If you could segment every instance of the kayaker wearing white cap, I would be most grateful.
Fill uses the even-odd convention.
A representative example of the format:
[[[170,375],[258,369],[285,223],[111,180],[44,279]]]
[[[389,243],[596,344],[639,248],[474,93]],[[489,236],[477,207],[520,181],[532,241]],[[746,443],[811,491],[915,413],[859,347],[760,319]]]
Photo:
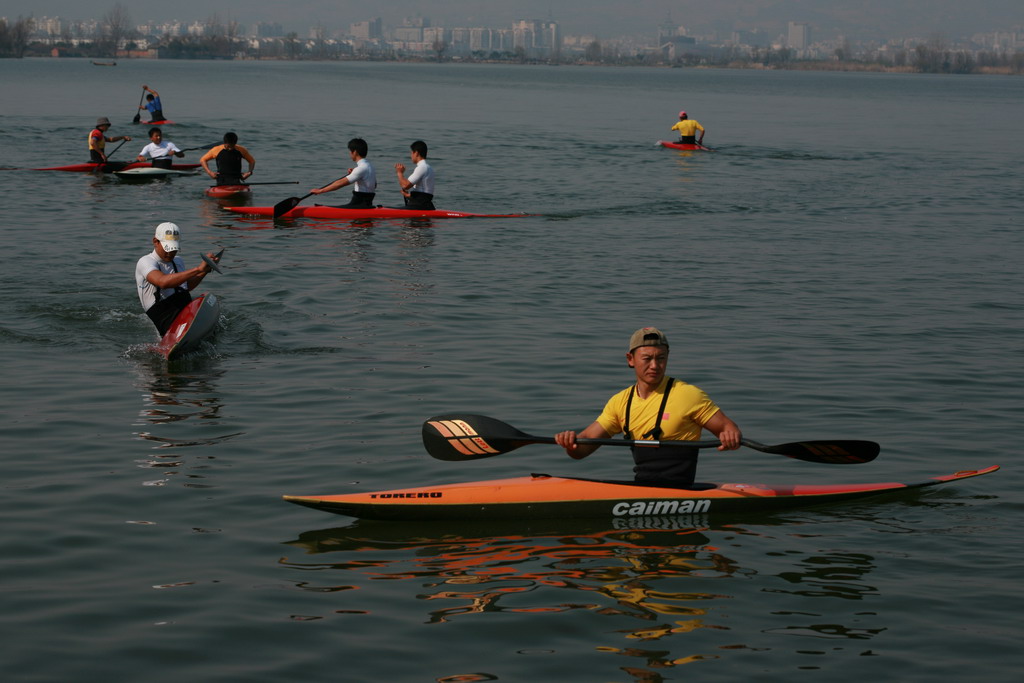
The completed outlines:
[[[705,130],[701,124],[695,120],[689,119],[686,111],[679,111],[679,122],[669,129],[677,131],[681,138],[677,141],[681,144],[703,144]],[[700,136],[699,140],[695,139],[696,130],[700,130]]]
[[[572,458],[581,459],[593,453],[599,446],[591,444],[577,444],[576,437],[605,439],[622,432],[628,440],[677,441],[695,441],[700,439],[702,428],[714,433],[722,443],[718,450],[733,450],[739,447],[742,437],[739,427],[699,388],[666,376],[669,347],[667,337],[656,327],[643,327],[631,335],[626,360],[636,373],[636,384],[618,393],[611,398],[596,421],[578,434],[574,431],[564,431],[555,435],[556,443],[564,448]],[[665,486],[688,487],[694,483],[698,452],[697,448],[664,446],[650,447],[633,446],[635,480],[640,483]]]
[[[131,136],[125,136],[107,137],[106,133],[112,125],[107,117],[100,117],[97,121],[96,126],[90,133],[88,137],[88,145],[91,163],[104,163],[108,160],[105,154],[105,142],[127,141],[131,141]]]
[[[205,261],[197,267],[186,269],[183,260],[177,255],[180,249],[180,229],[175,223],[165,222],[158,225],[152,239],[154,250],[138,260],[135,273],[139,298],[143,308],[157,328],[162,337],[170,327],[178,313],[192,301],[190,291],[195,289],[212,269]],[[212,252],[206,255],[212,261],[216,262],[217,258]]]

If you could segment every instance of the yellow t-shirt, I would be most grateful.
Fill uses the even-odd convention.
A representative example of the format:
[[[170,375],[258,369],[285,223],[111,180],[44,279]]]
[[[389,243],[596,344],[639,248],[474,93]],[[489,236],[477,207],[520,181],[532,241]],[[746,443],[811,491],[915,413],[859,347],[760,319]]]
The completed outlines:
[[[696,120],[686,119],[687,120],[682,120],[675,124],[670,130],[678,130],[680,137],[688,137],[695,136],[696,130],[700,130],[703,134],[704,128]]]
[[[676,379],[673,384],[661,423],[661,440],[700,440],[702,426],[721,410],[701,389]],[[667,376],[655,391],[644,400],[634,393],[630,407],[629,424],[633,439],[638,439],[654,428],[658,410],[661,404],[668,380]],[[632,386],[611,397],[597,421],[611,436],[624,432],[627,400],[636,387]]]

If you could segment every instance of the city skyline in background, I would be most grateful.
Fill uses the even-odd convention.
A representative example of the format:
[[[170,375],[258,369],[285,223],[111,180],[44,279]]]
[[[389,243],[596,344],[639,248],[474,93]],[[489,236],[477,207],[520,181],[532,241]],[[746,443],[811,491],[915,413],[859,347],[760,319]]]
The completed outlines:
[[[254,34],[257,23],[281,25],[282,30],[307,37],[314,28],[336,35],[347,35],[352,25],[381,19],[382,30],[392,30],[414,19],[426,19],[431,26],[448,28],[469,27],[509,28],[517,22],[532,20],[556,23],[562,34],[610,39],[656,34],[665,25],[677,26],[680,33],[706,40],[726,40],[734,31],[763,34],[771,40],[789,36],[791,23],[806,25],[814,39],[886,42],[895,39],[927,39],[939,36],[956,41],[980,33],[1020,30],[1024,27],[1024,4],[1018,0],[979,0],[971,4],[952,0],[863,0],[852,7],[846,0],[720,0],[712,5],[688,0],[639,0],[629,4],[611,0],[516,0],[484,6],[465,0],[434,0],[430,2],[399,0],[372,7],[349,0],[295,0],[286,5],[268,0],[229,1],[214,3],[186,0],[170,3],[148,0],[120,3],[103,0],[5,0],[0,15],[11,21],[20,17],[61,19],[66,22],[99,20],[119,4],[135,26],[176,21],[186,25],[214,20],[239,26],[244,32]]]

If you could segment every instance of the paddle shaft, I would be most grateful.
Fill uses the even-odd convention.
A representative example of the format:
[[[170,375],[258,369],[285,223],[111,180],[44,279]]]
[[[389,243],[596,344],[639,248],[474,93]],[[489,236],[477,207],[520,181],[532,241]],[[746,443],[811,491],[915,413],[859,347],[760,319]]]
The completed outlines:
[[[182,151],[180,152],[199,150],[207,150],[211,149],[221,143],[212,143],[207,145],[182,149],[178,151]]]
[[[141,111],[142,103],[145,97],[146,91],[144,87],[140,96],[140,100],[133,118],[133,123],[139,123],[141,119]]]
[[[275,182],[266,182],[244,183],[239,184],[247,186],[256,185],[270,185],[293,184],[298,184],[300,181],[277,181]]]
[[[110,153],[105,155],[106,156],[106,160],[109,161],[110,156],[111,156],[122,146],[128,141],[126,140],[122,140],[120,144],[112,150],[111,151]]]
[[[709,448],[721,446],[721,441],[717,440],[693,441],[663,440],[638,440],[603,438],[577,438],[575,442],[579,445],[589,445],[632,446],[656,448],[663,446],[676,447]],[[527,435],[522,441],[538,444],[556,444],[557,442],[554,437],[546,437]],[[743,445],[748,445],[747,441],[742,441]]]
[[[723,444],[720,440],[689,441],[683,440],[638,440],[603,438],[577,438],[575,443],[582,445],[646,447],[655,448],[664,446],[671,447],[710,448],[717,448]],[[749,439],[741,439],[741,445],[763,452],[775,453],[775,447],[766,445]],[[522,440],[538,444],[556,444],[557,442],[554,437],[544,437],[528,435]]]
[[[124,140],[108,154],[106,154],[106,160],[96,168],[97,171],[105,171],[107,166],[111,164],[109,159],[120,147],[124,145],[127,140]],[[121,168],[129,162],[113,162],[115,163],[122,164]]]
[[[315,192],[311,192],[300,198],[291,197],[280,202],[274,206],[273,217],[278,218],[290,211],[302,201],[312,196]],[[336,180],[320,188],[321,190],[338,181]]]

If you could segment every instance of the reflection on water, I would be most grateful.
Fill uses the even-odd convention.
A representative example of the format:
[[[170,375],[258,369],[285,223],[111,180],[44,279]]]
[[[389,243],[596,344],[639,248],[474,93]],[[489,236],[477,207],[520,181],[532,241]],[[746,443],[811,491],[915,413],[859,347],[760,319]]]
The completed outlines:
[[[439,624],[465,615],[489,612],[560,612],[586,609],[602,615],[624,615],[647,622],[667,618],[687,618],[670,626],[642,626],[628,636],[639,639],[659,637],[656,633],[683,632],[704,626],[698,617],[707,611],[701,603],[728,596],[699,592],[661,590],[652,584],[662,577],[692,575],[726,577],[737,570],[736,564],[709,546],[707,538],[696,528],[673,528],[645,530],[614,530],[580,527],[491,535],[455,532],[436,535],[418,535],[407,528],[397,532],[391,526],[357,523],[350,527],[305,533],[289,543],[311,554],[344,553],[349,557],[328,563],[287,560],[283,563],[293,568],[353,571],[375,580],[418,580],[430,591],[419,598],[431,603],[426,622]],[[537,600],[536,590],[557,588],[551,599]]]
[[[134,436],[151,444],[150,448],[155,452],[134,461],[139,468],[159,468],[163,478],[144,482],[145,486],[162,486],[170,481],[169,477],[182,474],[181,468],[187,469],[186,479],[197,480],[206,478],[197,471],[208,469],[215,456],[205,452],[196,455],[187,449],[214,446],[241,435],[242,433],[211,435],[205,433],[208,422],[216,423],[221,417],[223,405],[217,389],[217,381],[224,373],[215,360],[200,354],[194,354],[181,361],[170,363],[161,358],[151,357],[134,364],[138,387],[142,390],[143,406],[139,413],[140,420],[132,425],[146,427],[144,431],[133,432]],[[175,434],[189,433],[187,427],[194,426],[199,428],[188,436],[168,437],[160,433],[165,426],[173,423],[195,421],[183,429],[176,427]],[[186,486],[200,488],[205,486],[197,481],[190,481]]]
[[[660,670],[724,656],[724,650],[764,650],[759,639],[766,635],[858,641],[873,638],[886,628],[869,628],[859,623],[869,611],[853,614],[851,624],[835,623],[835,617],[795,610],[764,612],[767,626],[752,633],[734,633],[728,642],[708,648],[708,632],[733,632],[730,606],[742,586],[729,581],[759,577],[760,592],[789,593],[796,598],[862,600],[879,592],[864,580],[876,566],[870,554],[829,551],[811,554],[783,549],[788,536],[774,537],[763,519],[756,527],[683,523],[673,518],[647,518],[643,529],[607,529],[607,524],[559,521],[526,523],[434,525],[358,521],[346,527],[306,532],[288,543],[313,557],[281,559],[282,566],[304,572],[303,581],[294,583],[300,590],[332,593],[371,588],[370,581],[416,581],[422,588],[415,597],[426,605],[424,624],[438,624],[495,613],[556,614],[583,610],[612,620],[613,628],[600,632],[617,634],[626,642],[594,644],[596,650],[640,660],[642,664],[622,668],[638,681],[662,681]],[[757,537],[780,549],[744,563],[721,546],[732,547],[741,555],[749,544],[735,545],[739,537]],[[335,580],[310,583],[308,571],[324,571]],[[636,647],[657,642],[658,649]],[[793,521],[776,523],[785,530]],[[779,607],[779,599],[767,603]]]
[[[794,586],[793,588],[765,589],[769,592],[791,593],[797,595],[819,597],[833,597],[860,600],[866,595],[877,595],[878,591],[875,587],[861,583],[861,579],[876,568],[872,556],[853,553],[830,553],[803,558],[798,562],[794,571],[779,573],[779,577]]]
[[[185,359],[181,362],[168,363],[164,358],[154,357],[143,362],[136,363],[137,386],[144,391],[143,397],[144,407],[139,413],[144,423],[159,424],[189,419],[218,419],[222,406],[215,390],[217,380],[223,376],[225,370],[212,367],[216,362],[206,357]]]

